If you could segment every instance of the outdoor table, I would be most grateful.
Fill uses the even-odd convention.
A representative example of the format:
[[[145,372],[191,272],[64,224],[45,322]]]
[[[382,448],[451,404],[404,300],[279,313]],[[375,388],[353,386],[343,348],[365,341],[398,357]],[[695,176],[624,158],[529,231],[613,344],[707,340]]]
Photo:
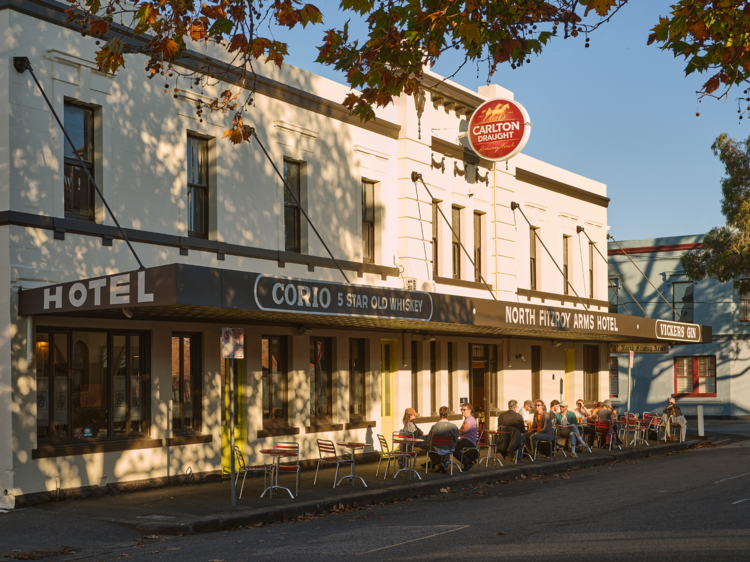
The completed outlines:
[[[287,488],[278,485],[280,457],[294,456],[293,452],[289,450],[266,449],[258,451],[262,454],[270,455],[275,457],[275,464],[274,468],[275,476],[275,485],[274,483],[272,474],[271,486],[266,488],[261,496],[261,499],[270,489],[270,493],[269,497],[273,498],[273,491],[277,489],[282,489],[287,491],[294,500],[294,496],[291,491]]]
[[[363,449],[368,445],[364,443],[337,443],[339,446],[351,449],[351,454],[352,460],[351,467],[351,471],[350,475],[346,475],[341,478],[336,486],[340,486],[344,479],[350,478],[353,486],[354,483],[354,479],[357,478],[361,480],[365,487],[367,487],[367,485],[363,478],[355,475],[355,453],[357,449]]]
[[[404,444],[407,448],[407,452],[413,452],[413,448],[416,443],[424,442],[426,440],[419,438],[412,438],[402,437],[398,439],[394,439],[394,446],[397,444]],[[393,478],[396,478],[403,471],[409,472],[409,477],[411,480],[411,473],[414,473],[421,481],[421,477],[415,469],[416,455],[414,455],[411,462],[407,459],[407,468],[403,468],[397,471]]]
[[[478,462],[481,466],[482,461],[486,461],[488,468],[489,464],[490,455],[492,455],[492,459],[494,462],[498,462],[503,466],[502,462],[497,457],[497,439],[492,439],[488,441],[488,452],[486,456]],[[484,430],[487,435],[497,436],[496,435],[508,434],[511,432],[506,432],[494,430]]]

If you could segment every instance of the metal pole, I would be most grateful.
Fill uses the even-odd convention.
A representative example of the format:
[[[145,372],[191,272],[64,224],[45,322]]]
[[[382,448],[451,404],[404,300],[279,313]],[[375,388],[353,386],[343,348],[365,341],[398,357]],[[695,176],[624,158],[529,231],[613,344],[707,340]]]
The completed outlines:
[[[704,426],[703,405],[698,405],[697,410],[698,436],[703,437],[704,435]]]
[[[230,411],[230,471],[231,485],[232,507],[236,507],[235,463],[235,401],[234,394],[235,396],[234,380],[236,369],[236,359],[232,358],[229,362],[229,389]]]
[[[628,376],[627,401],[626,424],[626,448],[629,447],[630,439],[629,437],[630,433],[630,426],[629,422],[630,418],[631,398],[631,378],[632,362],[629,357],[628,368]]]
[[[99,187],[91,175],[64,127],[42,87],[35,75],[33,70],[27,57],[14,57],[13,61],[14,67],[20,74],[28,70],[63,133],[65,138],[71,147],[73,153],[80,163],[82,168],[91,182],[122,236],[129,248],[132,254],[138,263],[140,271],[146,269],[139,258],[128,238],[105,199]]]

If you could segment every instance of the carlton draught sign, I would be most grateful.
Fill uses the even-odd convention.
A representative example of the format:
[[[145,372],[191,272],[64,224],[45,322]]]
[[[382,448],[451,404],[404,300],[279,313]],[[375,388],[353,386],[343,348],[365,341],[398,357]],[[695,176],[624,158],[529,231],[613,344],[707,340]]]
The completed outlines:
[[[487,101],[478,107],[471,117],[469,123],[469,139],[472,149],[482,158],[493,161],[500,161],[507,160],[519,153],[525,145],[529,137],[531,125],[528,114],[522,105],[512,100],[500,98]]]

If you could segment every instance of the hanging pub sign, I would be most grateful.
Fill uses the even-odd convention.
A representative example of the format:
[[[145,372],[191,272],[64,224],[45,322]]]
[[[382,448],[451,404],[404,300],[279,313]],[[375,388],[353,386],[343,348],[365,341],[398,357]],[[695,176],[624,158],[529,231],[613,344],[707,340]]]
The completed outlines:
[[[469,132],[468,136],[471,148],[482,158],[492,161],[503,161],[511,158],[520,152],[528,141],[531,125],[528,114],[522,105],[509,99],[497,98],[485,102],[476,109],[469,120]]]

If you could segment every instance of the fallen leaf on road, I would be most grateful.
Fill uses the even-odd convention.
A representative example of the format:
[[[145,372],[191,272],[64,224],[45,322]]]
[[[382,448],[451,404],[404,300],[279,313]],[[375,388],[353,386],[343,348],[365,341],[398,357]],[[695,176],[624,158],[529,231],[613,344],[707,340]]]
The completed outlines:
[[[384,520],[384,516],[379,516],[379,520]]]
[[[440,491],[442,493],[449,493],[449,488],[441,488]]]
[[[501,531],[498,531],[497,534],[500,535],[505,535],[505,533]]]
[[[157,535],[147,535],[149,536],[145,536],[144,539],[153,540],[158,540],[160,537]]]
[[[527,477],[523,474],[521,474],[520,477],[522,479],[526,479]]]
[[[165,549],[168,551],[179,550],[183,548],[181,547],[171,547],[173,548],[169,548]]]

